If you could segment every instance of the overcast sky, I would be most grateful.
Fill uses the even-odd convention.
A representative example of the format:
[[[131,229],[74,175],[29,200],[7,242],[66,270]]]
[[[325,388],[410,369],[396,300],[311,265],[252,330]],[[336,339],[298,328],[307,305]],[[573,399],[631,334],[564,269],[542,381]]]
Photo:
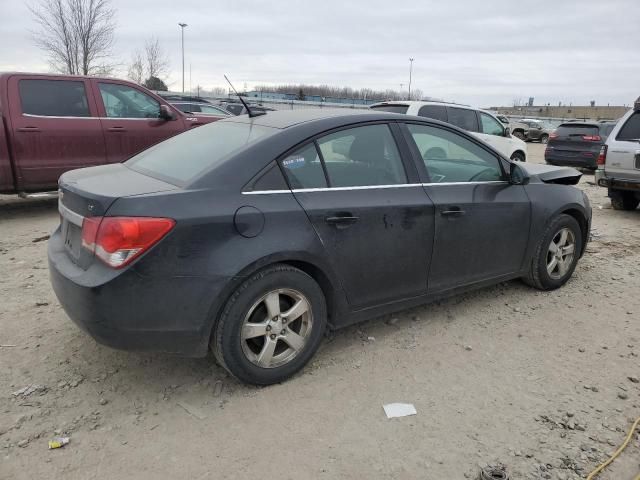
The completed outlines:
[[[113,59],[125,66],[135,48],[141,48],[148,37],[156,35],[169,56],[171,67],[168,83],[172,90],[181,90],[180,22],[185,22],[186,86],[189,90],[189,64],[191,68],[191,86],[224,86],[223,73],[227,73],[239,89],[260,84],[300,83],[387,89],[398,89],[409,82],[409,57],[414,57],[413,84],[427,95],[481,106],[508,105],[518,98],[535,97],[535,103],[566,103],[629,104],[640,95],[640,0],[530,0],[526,1],[476,0],[384,0],[261,1],[255,0],[112,0],[118,15]],[[0,70],[49,71],[45,57],[34,45],[29,32],[35,28],[27,7],[20,1],[0,0]]]

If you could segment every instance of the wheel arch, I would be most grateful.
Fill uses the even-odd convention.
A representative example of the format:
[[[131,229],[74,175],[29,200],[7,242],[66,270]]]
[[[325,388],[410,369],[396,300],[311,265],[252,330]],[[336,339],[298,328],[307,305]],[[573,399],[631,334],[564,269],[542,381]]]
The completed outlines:
[[[325,297],[327,309],[327,323],[330,328],[334,328],[337,318],[347,312],[347,303],[339,280],[329,266],[306,252],[291,252],[266,256],[255,261],[246,266],[233,277],[214,301],[210,308],[207,325],[208,330],[205,334],[207,342],[211,341],[211,336],[222,312],[229,299],[240,285],[248,278],[258,272],[277,264],[285,264],[299,269],[314,279],[320,287]]]
[[[582,236],[582,248],[580,254],[580,258],[584,253],[589,237],[589,223],[584,212],[579,209],[575,208],[568,208],[563,210],[558,214],[565,214],[570,216],[574,218],[578,223],[580,227]]]
[[[522,150],[521,149],[517,149],[513,151],[510,158],[512,159],[514,155],[519,154],[521,154],[524,159],[523,161],[526,161],[527,159],[526,153]]]

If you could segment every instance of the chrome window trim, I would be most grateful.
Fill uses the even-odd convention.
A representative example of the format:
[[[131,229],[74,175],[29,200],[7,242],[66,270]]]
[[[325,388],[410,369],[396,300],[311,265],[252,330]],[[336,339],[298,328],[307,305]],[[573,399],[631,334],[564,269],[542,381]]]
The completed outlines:
[[[402,188],[421,186],[423,184],[417,183],[413,184],[404,184],[382,185],[359,186],[345,187],[332,187],[312,188],[308,188],[285,190],[272,190],[254,191],[242,192],[242,194],[260,194],[283,193],[307,193],[329,191],[341,191],[360,190],[379,189]]]
[[[86,120],[115,120],[113,121],[122,120],[152,121],[163,120],[159,117],[142,118],[126,117],[103,117],[87,116],[83,117],[73,116],[55,116],[39,115],[23,113],[21,114],[26,117],[39,118],[65,119]]]
[[[508,184],[508,181],[503,180],[501,181],[476,181],[470,182],[472,181],[452,182],[445,182],[423,183],[422,186],[436,186],[443,185],[447,186],[458,185],[467,185],[490,184]]]
[[[358,186],[348,187],[333,187],[311,188],[284,190],[261,190],[241,192],[244,195],[286,194],[287,193],[307,193],[331,191],[343,191],[360,190],[383,189],[416,187],[439,186],[468,185],[497,184],[509,184],[509,181],[484,181],[462,182],[421,183],[407,184],[385,185]]]
[[[60,215],[66,219],[71,223],[81,228],[83,223],[84,218],[83,216],[74,212],[62,204],[61,198],[58,202],[58,208]]]
[[[87,116],[55,116],[31,114],[26,113],[22,113],[22,116],[26,117],[37,118],[42,118],[65,119],[87,119],[92,120],[99,119],[99,117]]]

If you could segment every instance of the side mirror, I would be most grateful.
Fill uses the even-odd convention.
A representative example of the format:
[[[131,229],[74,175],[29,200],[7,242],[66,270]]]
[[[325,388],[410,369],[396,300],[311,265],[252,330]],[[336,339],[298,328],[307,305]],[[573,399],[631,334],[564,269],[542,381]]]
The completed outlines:
[[[530,178],[524,169],[515,162],[510,162],[509,183],[512,185],[526,185],[530,182]]]
[[[175,117],[174,113],[168,105],[160,105],[159,118],[165,120],[170,121],[175,119]]]
[[[505,127],[504,132],[504,137],[509,138],[511,138],[511,134],[510,127]]]

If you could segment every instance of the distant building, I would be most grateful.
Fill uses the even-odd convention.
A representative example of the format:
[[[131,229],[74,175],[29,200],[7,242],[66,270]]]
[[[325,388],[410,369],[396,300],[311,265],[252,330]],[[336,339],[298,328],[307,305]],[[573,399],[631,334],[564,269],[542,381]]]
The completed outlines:
[[[367,105],[379,102],[381,100],[375,100],[352,98],[326,97],[318,95],[305,95],[304,101],[314,102],[333,103],[355,105]],[[248,91],[246,95],[257,100],[278,100],[287,101],[298,100],[298,93],[284,93],[261,91]]]

